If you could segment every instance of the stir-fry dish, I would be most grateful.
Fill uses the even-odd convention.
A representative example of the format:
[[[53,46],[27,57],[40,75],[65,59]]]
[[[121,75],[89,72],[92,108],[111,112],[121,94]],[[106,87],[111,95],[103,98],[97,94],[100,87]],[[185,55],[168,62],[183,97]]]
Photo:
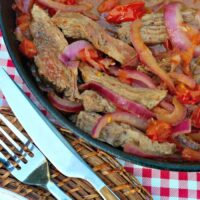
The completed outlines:
[[[15,34],[17,39],[20,43],[19,48],[22,54],[34,62],[36,67],[33,73],[34,77],[40,82],[39,86],[47,95],[49,100],[54,107],[64,113],[69,114],[75,125],[93,137],[116,147],[122,148],[126,152],[138,156],[150,158],[195,161],[200,161],[200,19],[200,1],[190,0],[148,0],[144,1],[140,0],[16,0],[12,7],[16,12],[16,26]]]

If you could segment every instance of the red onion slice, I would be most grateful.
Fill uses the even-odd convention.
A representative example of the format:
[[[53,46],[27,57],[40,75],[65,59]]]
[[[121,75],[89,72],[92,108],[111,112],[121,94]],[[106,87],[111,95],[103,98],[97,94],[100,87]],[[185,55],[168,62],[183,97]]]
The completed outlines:
[[[184,74],[176,73],[177,72],[172,72],[168,74],[171,75],[169,76],[177,81],[181,82],[188,86],[192,89],[194,89],[196,85],[196,83],[194,79]]]
[[[34,3],[34,0],[23,0],[23,9],[24,13],[28,13],[26,14],[30,13],[30,11]]]
[[[88,10],[92,8],[91,7],[89,4],[85,5],[68,5],[61,3],[50,0],[37,0],[37,2],[44,6],[46,6],[48,8],[55,9],[53,10],[59,11],[74,12],[83,12]]]
[[[90,43],[84,40],[80,40],[75,42],[74,42],[69,45],[65,48],[63,52],[60,56],[60,60],[64,63],[67,64],[68,61],[72,61],[77,59],[78,56],[80,51],[86,48],[90,48],[93,46]]]
[[[50,92],[49,94],[48,92],[48,96],[49,100],[54,107],[61,111],[69,113],[74,112],[79,112],[84,109],[83,108],[83,107],[81,103],[73,102],[66,99],[63,99],[57,96],[54,92]]]
[[[186,107],[179,102],[175,96],[173,99],[173,101],[174,107],[173,112],[164,114],[158,113],[156,115],[157,119],[168,123],[172,125],[176,125],[178,124],[185,119],[187,112],[187,111]]]
[[[110,67],[109,70],[109,72],[111,75],[118,76],[122,75],[124,78],[124,76],[128,79],[136,80],[136,85],[141,86],[139,87],[143,87],[147,86],[149,88],[156,88],[156,86],[152,79],[146,74],[142,72],[135,70],[124,69],[120,69],[115,67]],[[134,85],[135,81],[133,84],[134,87],[135,83]]]
[[[152,112],[142,105],[139,104],[133,101],[131,101],[117,94],[107,88],[96,82],[90,82],[80,86],[80,89],[83,90],[89,89],[94,90],[98,93],[105,98],[110,101],[119,108],[128,112],[136,115],[141,117],[143,119],[149,119],[153,117],[155,117],[154,116],[153,112]]]
[[[94,138],[98,138],[100,134],[102,129],[109,123],[114,122],[120,122],[128,124],[144,131],[147,126],[147,121],[137,117],[137,116],[134,115],[126,112],[116,112],[114,113],[110,113],[106,114],[98,120],[94,127],[92,131],[92,135]]]
[[[119,70],[119,75],[120,77],[120,73],[126,73],[126,77],[129,79],[137,80],[140,81],[150,88],[156,88],[156,86],[152,79],[149,76],[142,72],[140,72],[136,70]]]
[[[124,152],[132,154],[137,156],[149,158],[159,158],[160,156],[160,155],[147,152],[146,152],[140,148],[133,144],[128,143],[124,145],[123,148]]]
[[[183,19],[180,11],[181,5],[177,3],[168,3],[170,4],[166,5],[164,14],[165,24],[171,41],[174,47],[184,51],[188,49],[192,46],[191,42],[184,31],[183,32],[182,22],[183,24]]]
[[[191,120],[189,119],[185,119],[187,120],[184,120],[179,124],[173,127],[172,130],[172,137],[174,138],[180,135],[190,133],[191,131]]]
[[[173,112],[174,108],[174,106],[170,103],[165,100],[163,101],[159,104],[159,105],[165,109],[170,112]]]
[[[140,30],[142,26],[142,24],[141,20],[136,20],[132,23],[131,30],[131,41],[138,54],[140,59],[150,70],[152,72],[157,75],[160,79],[164,81],[170,90],[174,93],[175,89],[174,83],[173,82],[165,71],[161,68],[160,67],[153,55],[149,48],[145,45],[141,35]]]

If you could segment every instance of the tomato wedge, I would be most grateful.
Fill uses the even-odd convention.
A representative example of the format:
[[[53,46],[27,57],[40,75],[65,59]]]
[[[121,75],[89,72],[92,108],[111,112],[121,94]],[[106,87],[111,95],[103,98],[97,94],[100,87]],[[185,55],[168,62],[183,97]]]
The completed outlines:
[[[31,41],[27,39],[24,39],[19,46],[20,51],[26,56],[29,58],[33,58],[36,54],[37,56],[37,50],[35,44]]]
[[[98,53],[95,49],[89,48],[88,51],[90,58],[94,60],[97,60],[99,57]],[[80,59],[84,62],[87,62],[88,61],[88,57],[85,52],[85,49],[84,49],[80,51],[79,54]]]
[[[144,2],[136,2],[125,5],[119,5],[114,8],[111,10],[106,18],[107,21],[111,23],[120,23],[124,22],[133,21],[140,18],[146,13],[145,4]]]
[[[200,102],[200,85],[195,85],[197,86],[193,89],[188,88],[185,84],[181,83],[179,83],[176,87],[176,95],[178,100],[183,104],[192,104],[192,105]]]
[[[162,142],[170,141],[169,140],[172,132],[172,128],[171,125],[165,122],[158,120],[154,120],[150,122],[147,128],[147,129],[146,133],[149,138],[155,141]]]

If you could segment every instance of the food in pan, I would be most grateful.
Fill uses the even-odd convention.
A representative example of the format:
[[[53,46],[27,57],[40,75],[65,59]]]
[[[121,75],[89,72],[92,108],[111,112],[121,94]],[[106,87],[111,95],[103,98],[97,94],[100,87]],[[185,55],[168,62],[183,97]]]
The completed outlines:
[[[47,93],[47,97],[54,107],[64,113],[72,115],[77,127],[94,137],[115,147],[123,148],[125,152],[139,156],[158,159],[165,158],[192,161],[200,161],[200,19],[200,1],[168,0],[148,0],[144,1],[139,0],[28,0],[16,0],[12,7],[16,12],[16,27],[15,34],[19,44],[19,50],[36,65],[34,75],[39,82],[42,90]]]

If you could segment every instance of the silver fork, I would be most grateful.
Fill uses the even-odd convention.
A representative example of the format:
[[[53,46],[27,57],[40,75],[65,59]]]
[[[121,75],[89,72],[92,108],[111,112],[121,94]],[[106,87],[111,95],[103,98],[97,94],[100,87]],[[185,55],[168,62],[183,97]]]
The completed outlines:
[[[2,120],[5,124],[17,137],[30,151],[33,155],[34,156],[31,156],[22,149],[5,130],[0,127],[0,134],[4,135],[7,139],[25,159],[26,159],[27,163],[24,163],[0,138],[0,144],[10,155],[15,162],[19,165],[20,169],[17,169],[6,157],[1,151],[0,154],[0,160],[16,179],[26,184],[31,185],[39,186],[47,190],[58,200],[71,200],[71,198],[64,193],[56,184],[51,181],[50,176],[48,163],[46,159],[42,153],[20,132],[6,117],[0,113],[0,120]]]

